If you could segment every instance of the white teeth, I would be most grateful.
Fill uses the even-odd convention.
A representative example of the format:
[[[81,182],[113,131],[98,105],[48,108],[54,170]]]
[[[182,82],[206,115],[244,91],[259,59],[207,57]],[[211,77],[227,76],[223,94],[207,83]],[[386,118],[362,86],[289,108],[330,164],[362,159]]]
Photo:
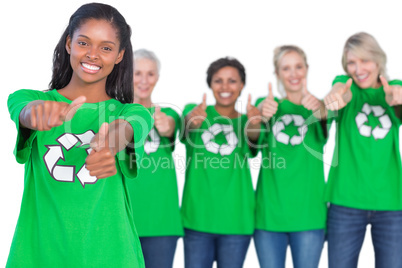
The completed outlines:
[[[224,92],[219,94],[222,98],[227,98],[231,96],[232,94],[233,93]]]
[[[100,68],[100,67],[92,65],[86,64],[87,63],[82,63],[83,67],[84,67],[91,70],[99,70]]]
[[[365,78],[369,75],[367,74],[363,75],[357,75],[357,78],[360,80],[366,79]]]
[[[290,83],[295,84],[299,83],[299,82],[298,78],[297,80],[290,80]]]

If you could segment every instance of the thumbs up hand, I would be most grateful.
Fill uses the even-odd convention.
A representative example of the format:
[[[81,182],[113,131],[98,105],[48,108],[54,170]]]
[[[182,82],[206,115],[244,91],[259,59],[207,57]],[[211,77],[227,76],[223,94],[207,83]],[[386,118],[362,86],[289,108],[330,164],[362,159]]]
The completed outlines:
[[[25,106],[21,112],[19,117],[21,126],[34,130],[45,131],[49,130],[53,128],[61,125],[65,122],[71,120],[80,106],[86,102],[86,96],[81,96],[77,98],[70,104],[63,102],[38,100],[30,102],[27,106]]]
[[[318,110],[323,105],[322,101],[319,100],[314,96],[307,90],[306,81],[306,79],[303,79],[302,98],[301,103],[306,109],[314,111]]]
[[[173,118],[169,116],[168,116],[163,112],[161,110],[160,106],[156,104],[155,106],[154,119],[154,125],[160,135],[164,137],[172,137],[174,132],[175,126],[175,122]]]
[[[248,138],[252,143],[252,144],[257,141],[260,135],[260,131],[262,118],[260,110],[256,107],[251,104],[251,95],[250,93],[248,97],[247,108],[247,113],[248,121],[246,125],[246,133]]]
[[[263,119],[266,122],[270,120],[276,113],[278,109],[278,104],[274,99],[274,98],[272,90],[272,85],[273,84],[269,83],[268,91],[268,95],[265,99],[259,106]]]
[[[207,116],[206,111],[207,106],[206,103],[206,93],[204,93],[202,103],[194,108],[191,112],[186,118],[186,128],[188,127],[191,129],[196,129],[200,127]]]
[[[100,128],[98,133],[94,136],[90,144],[91,150],[90,154],[86,157],[86,167],[89,172],[91,176],[95,176],[99,179],[106,178],[114,175],[117,173],[115,161],[115,156],[116,152],[109,145],[109,123],[103,123]]]
[[[380,79],[383,86],[383,89],[385,93],[386,102],[391,106],[400,105],[402,104],[402,88],[401,86],[393,85],[390,86],[385,78],[386,77],[380,76]]]
[[[336,83],[333,87],[331,91],[324,99],[325,107],[329,110],[335,111],[343,108],[349,103],[352,98],[352,93],[350,89],[351,86],[353,81],[351,77],[350,79],[347,80],[346,84],[340,83]]]

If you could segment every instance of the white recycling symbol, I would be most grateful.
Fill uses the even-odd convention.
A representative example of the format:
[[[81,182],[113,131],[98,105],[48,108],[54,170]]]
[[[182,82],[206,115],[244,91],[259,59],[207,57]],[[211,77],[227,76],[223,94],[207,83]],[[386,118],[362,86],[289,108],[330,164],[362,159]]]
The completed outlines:
[[[289,143],[293,146],[301,144],[303,141],[307,131],[308,131],[308,127],[303,123],[305,123],[305,119],[300,115],[290,114],[285,114],[273,125],[272,129],[274,136],[277,141],[286,145],[290,144]],[[295,135],[291,137],[287,134],[281,131],[285,130],[286,126],[290,125],[290,123],[292,123],[296,126],[298,131],[299,135]]]
[[[238,139],[236,135],[233,130],[233,125],[228,125],[215,123],[215,124],[211,126],[208,130],[205,130],[201,137],[204,143],[206,150],[213,153],[218,154],[225,155],[229,155],[233,152],[236,147],[238,143]],[[227,144],[220,145],[212,141],[217,134],[221,133],[222,131],[225,136]]]
[[[145,153],[149,155],[151,153],[153,153],[157,151],[160,144],[160,137],[155,129],[156,128],[152,128],[149,134],[147,139],[144,144],[144,149]]]
[[[68,151],[71,149],[79,142],[81,143],[80,147],[85,146],[90,144],[90,142],[95,135],[95,134],[91,129],[82,134],[78,134],[66,133],[55,140],[60,144],[54,145],[48,145],[44,146],[48,149],[43,158],[46,166],[50,174],[56,181],[65,182],[74,182],[76,176],[84,188],[86,184],[92,184],[96,183],[97,179],[95,176],[91,176],[86,168],[85,163],[76,174],[76,167],[67,165],[58,165],[58,162],[60,159],[65,160],[62,147]],[[86,150],[88,155],[92,150],[89,146]]]
[[[385,112],[386,111],[382,106],[378,105],[370,105],[365,103],[362,108],[361,112],[358,113],[355,119],[359,132],[362,136],[369,137],[372,135],[376,140],[385,138],[389,131],[392,126],[392,123],[389,117]],[[372,127],[364,124],[368,122],[368,117],[371,113],[379,119],[380,125],[377,125],[373,130]]]

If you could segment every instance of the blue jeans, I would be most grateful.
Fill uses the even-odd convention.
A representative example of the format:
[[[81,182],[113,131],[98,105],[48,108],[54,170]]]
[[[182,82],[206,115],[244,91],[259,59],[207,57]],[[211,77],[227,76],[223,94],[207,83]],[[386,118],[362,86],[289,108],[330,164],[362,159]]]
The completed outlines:
[[[285,265],[287,246],[290,245],[292,255],[293,265],[296,268],[317,268],[319,263],[323,246],[325,239],[325,229],[296,232],[273,232],[256,229],[254,235],[254,242],[258,258],[261,268],[283,268]]]
[[[328,213],[328,252],[329,268],[353,268],[357,267],[358,259],[366,231],[366,226],[371,223],[371,232],[375,255],[375,268],[391,268],[402,267],[402,211],[375,211],[355,209],[331,204]]]
[[[212,267],[214,260],[217,260],[217,268],[242,268],[251,239],[251,235],[224,235],[201,232],[188,229],[185,229],[184,244],[185,268],[205,268]]]
[[[140,240],[143,254],[145,263],[145,267],[150,268],[172,268],[177,241],[180,236],[162,236],[158,237],[139,237]]]

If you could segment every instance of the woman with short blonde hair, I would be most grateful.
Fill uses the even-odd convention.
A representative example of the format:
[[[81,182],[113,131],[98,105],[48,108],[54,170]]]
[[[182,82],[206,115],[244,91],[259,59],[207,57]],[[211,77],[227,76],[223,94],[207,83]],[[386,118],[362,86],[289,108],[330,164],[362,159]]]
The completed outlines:
[[[402,80],[386,81],[386,55],[373,36],[366,33],[357,33],[349,38],[345,44],[342,59],[342,65],[347,75],[338,76],[334,79],[332,91],[324,98],[327,109],[334,111],[332,118],[336,121],[337,137],[334,152],[333,164],[330,169],[326,194],[326,199],[330,204],[328,215],[328,252],[329,268],[342,268],[357,267],[359,254],[365,235],[367,225],[371,224],[371,234],[374,247],[376,267],[402,267],[402,173],[401,158],[399,150],[399,128],[401,124],[400,116],[396,115],[395,108],[402,104]]]

